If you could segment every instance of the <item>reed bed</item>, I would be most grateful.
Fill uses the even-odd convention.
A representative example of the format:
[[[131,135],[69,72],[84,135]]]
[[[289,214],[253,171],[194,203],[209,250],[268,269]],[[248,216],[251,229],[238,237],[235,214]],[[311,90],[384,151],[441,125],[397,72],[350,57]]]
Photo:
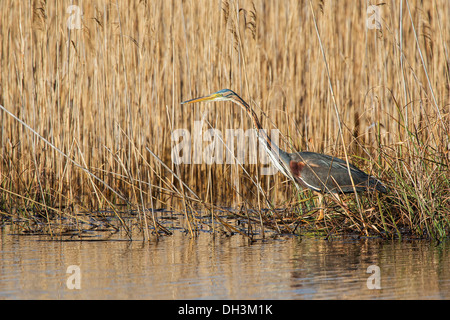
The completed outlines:
[[[0,115],[0,215],[2,223],[15,222],[28,231],[40,223],[50,233],[57,233],[55,222],[67,217],[76,224],[93,217],[88,212],[104,212],[95,216],[114,217],[127,229],[122,212],[134,209],[145,238],[170,232],[160,221],[157,210],[176,212],[187,218],[186,230],[193,234],[199,229],[201,215],[209,216],[208,225],[212,231],[219,229],[252,237],[255,228],[274,230],[278,233],[312,231],[330,235],[346,232],[391,237],[407,235],[441,239],[448,236],[450,221],[450,143],[449,88],[450,1],[389,1],[371,8],[365,1],[218,1],[195,0],[177,1],[20,1],[4,0],[1,18]],[[181,101],[212,93],[223,88],[229,88],[239,93],[257,111],[266,130],[277,129],[282,134],[281,147],[288,150],[309,150],[344,157],[385,182],[389,190],[387,194],[349,195],[342,203],[328,197],[325,221],[315,223],[315,202],[309,190],[298,191],[281,174],[266,176],[260,174],[261,166],[252,164],[174,164],[171,154],[177,142],[171,137],[175,129],[193,131],[194,121],[202,121],[203,130],[251,129],[251,122],[242,111],[228,103],[180,105]],[[244,227],[237,227],[226,219],[231,215],[247,222]],[[212,142],[202,141],[202,150]]]

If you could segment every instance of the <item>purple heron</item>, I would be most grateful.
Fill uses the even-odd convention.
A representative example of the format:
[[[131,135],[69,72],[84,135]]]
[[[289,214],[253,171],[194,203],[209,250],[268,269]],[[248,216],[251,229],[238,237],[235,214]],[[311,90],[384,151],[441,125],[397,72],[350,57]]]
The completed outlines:
[[[231,101],[243,108],[250,116],[257,131],[258,138],[276,168],[292,181],[301,186],[306,187],[318,193],[319,197],[319,202],[322,202],[322,193],[332,193],[337,194],[359,192],[370,190],[385,193],[387,188],[376,178],[367,174],[352,164],[347,165],[346,161],[336,157],[319,153],[309,151],[289,153],[279,148],[264,131],[256,114],[250,106],[232,90],[224,89],[207,96],[198,98],[182,102],[182,104],[187,104],[204,101]],[[318,220],[323,219],[323,208],[321,208]]]

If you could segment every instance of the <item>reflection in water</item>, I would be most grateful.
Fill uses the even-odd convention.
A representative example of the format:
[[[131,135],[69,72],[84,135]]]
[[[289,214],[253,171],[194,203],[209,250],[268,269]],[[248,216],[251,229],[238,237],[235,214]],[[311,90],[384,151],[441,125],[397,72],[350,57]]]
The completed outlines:
[[[230,299],[371,299],[375,298],[414,299],[450,299],[450,260],[448,242],[437,246],[424,241],[386,242],[377,240],[327,241],[316,239],[285,238],[280,240],[259,241],[251,245],[242,236],[222,237],[204,233],[195,238],[180,232],[156,242],[124,241],[49,241],[37,236],[13,236],[0,229],[0,299]],[[68,289],[66,283],[71,274],[65,273],[70,265],[79,265],[81,274],[81,290]],[[369,290],[366,281],[372,275],[366,272],[371,264],[380,267],[380,290]]]

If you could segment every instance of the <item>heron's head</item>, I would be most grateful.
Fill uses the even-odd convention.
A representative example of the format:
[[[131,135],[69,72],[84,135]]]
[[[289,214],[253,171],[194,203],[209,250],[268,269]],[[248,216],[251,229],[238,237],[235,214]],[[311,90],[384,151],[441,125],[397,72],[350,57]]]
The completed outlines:
[[[188,104],[197,102],[208,101],[228,101],[233,100],[240,99],[238,95],[231,90],[229,89],[223,89],[221,90],[216,92],[210,95],[193,99],[186,101],[185,101],[180,104]]]

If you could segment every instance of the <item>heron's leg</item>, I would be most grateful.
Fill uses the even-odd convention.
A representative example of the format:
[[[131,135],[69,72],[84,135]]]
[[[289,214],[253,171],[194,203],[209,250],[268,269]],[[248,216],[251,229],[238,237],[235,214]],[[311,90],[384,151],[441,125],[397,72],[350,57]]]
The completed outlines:
[[[339,194],[337,193],[334,194],[334,195],[337,199],[339,203],[342,203],[342,200]]]
[[[324,219],[324,214],[323,197],[324,197],[322,193],[316,192],[315,191],[316,195],[317,193],[318,199],[319,214],[318,217],[317,216],[316,221],[320,221]]]
[[[336,193],[333,194],[334,199],[333,200],[341,207],[345,210],[347,211],[349,210],[347,206],[343,200],[341,198],[340,194]]]

